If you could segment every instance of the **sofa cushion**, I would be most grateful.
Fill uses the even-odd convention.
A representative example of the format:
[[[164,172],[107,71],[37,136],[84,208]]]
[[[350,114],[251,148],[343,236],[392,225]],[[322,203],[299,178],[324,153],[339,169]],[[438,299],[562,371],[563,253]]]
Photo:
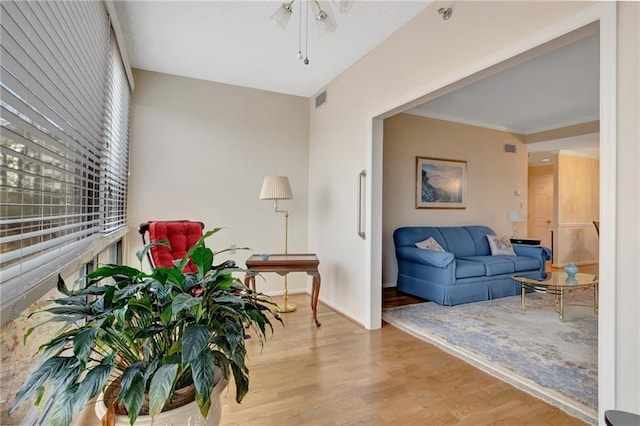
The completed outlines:
[[[443,236],[445,244],[443,247],[445,247],[447,251],[454,253],[456,258],[462,258],[466,256],[473,256],[477,254],[474,242],[469,233],[464,227],[442,227],[438,229]]]
[[[515,272],[536,270],[541,268],[541,261],[537,258],[525,256],[500,256],[514,263]]]
[[[180,260],[186,255],[188,250],[195,245],[202,236],[203,226],[200,222],[184,221],[178,221],[174,222],[149,222],[149,237],[150,241],[169,241],[170,247],[159,245],[154,246],[150,251],[154,265],[158,268],[175,268],[174,261]],[[189,273],[196,273],[198,269],[190,259],[184,268],[184,272]]]
[[[495,235],[486,235],[491,251],[492,256],[501,255],[508,255],[515,256],[515,253],[511,244],[509,237],[499,237]]]
[[[474,255],[479,256],[486,256],[491,255],[490,249],[486,235],[494,235],[495,233],[491,228],[484,226],[472,225],[474,226],[466,226],[464,227],[470,235],[474,243],[475,247],[475,251]]]
[[[486,271],[484,265],[478,262],[464,260],[460,259],[456,259],[456,266],[455,273],[456,279],[468,278],[473,277],[477,277],[486,275]]]
[[[415,243],[415,246],[421,249],[426,249],[428,250],[444,252],[445,251],[441,245],[432,237],[430,237],[425,240],[418,242]]]
[[[444,243],[444,239],[438,228],[434,227],[403,227],[395,230],[393,235],[395,247],[415,247],[415,243],[433,237],[446,251],[447,247]]]
[[[515,272],[515,267],[514,262],[507,258],[510,256],[470,256],[463,259],[468,261],[475,262],[483,266],[485,271],[484,275],[491,276]]]
[[[396,255],[397,259],[409,262],[413,262],[443,268],[447,267],[450,263],[454,262],[454,254],[447,252],[442,252],[420,249],[416,247],[398,247],[396,250]]]

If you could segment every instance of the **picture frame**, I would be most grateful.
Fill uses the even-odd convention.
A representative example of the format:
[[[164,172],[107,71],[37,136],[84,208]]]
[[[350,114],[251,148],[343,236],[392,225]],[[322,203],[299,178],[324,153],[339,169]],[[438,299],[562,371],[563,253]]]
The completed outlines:
[[[416,156],[416,209],[466,209],[467,175],[467,161]]]

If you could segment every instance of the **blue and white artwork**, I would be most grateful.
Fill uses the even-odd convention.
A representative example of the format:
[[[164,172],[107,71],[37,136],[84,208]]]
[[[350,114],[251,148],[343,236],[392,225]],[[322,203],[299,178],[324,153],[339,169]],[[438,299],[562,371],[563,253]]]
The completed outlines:
[[[417,180],[416,185],[416,208],[466,208],[466,161],[450,160],[439,159],[423,157],[416,157],[416,176]]]

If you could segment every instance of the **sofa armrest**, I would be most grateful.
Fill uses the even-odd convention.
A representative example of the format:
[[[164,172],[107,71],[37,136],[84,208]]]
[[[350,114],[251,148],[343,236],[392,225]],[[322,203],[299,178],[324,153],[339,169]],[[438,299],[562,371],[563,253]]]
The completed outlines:
[[[416,247],[399,247],[395,249],[397,258],[408,262],[419,263],[440,268],[444,268],[455,260],[454,254],[449,252],[442,252],[418,248]]]
[[[549,248],[541,246],[524,245],[520,244],[514,244],[513,247],[516,255],[521,256],[525,256],[537,258],[541,259],[543,262],[551,259],[551,251]]]

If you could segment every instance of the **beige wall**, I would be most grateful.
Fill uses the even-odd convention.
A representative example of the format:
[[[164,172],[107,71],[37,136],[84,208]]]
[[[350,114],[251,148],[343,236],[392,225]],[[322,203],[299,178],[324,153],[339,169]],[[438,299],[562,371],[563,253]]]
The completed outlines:
[[[463,77],[476,70],[479,62],[525,39],[533,39],[562,21],[562,28],[568,28],[576,15],[598,4],[591,2],[479,2],[456,2],[453,19],[443,23],[436,11],[446,3],[435,3],[334,80],[327,86],[329,102],[316,110],[310,100],[309,193],[309,249],[318,253],[323,281],[320,299],[366,326],[377,326],[372,306],[380,300],[375,264],[382,249],[375,241],[361,240],[357,234],[357,175],[363,168],[383,166],[376,160],[378,139],[372,129],[372,118],[441,87],[453,76]],[[640,15],[637,2],[621,2],[616,5],[619,19],[617,50],[618,59],[616,141],[618,149],[616,210],[617,224],[609,230],[615,237],[617,258],[607,260],[616,264],[615,325],[615,378],[605,382],[616,387],[615,395],[610,388],[600,390],[607,398],[607,405],[599,409],[617,408],[640,412],[639,317],[638,313],[640,264],[638,257],[640,236],[638,220],[640,216],[638,125],[639,106],[638,65]],[[375,211],[367,218],[368,229],[378,230],[378,219]],[[370,189],[380,184],[374,170],[369,169]],[[369,203],[375,203],[377,195],[369,192]],[[613,312],[601,315],[610,319]]]
[[[373,247],[357,236],[357,174],[370,166],[373,157],[371,119],[429,92],[431,87],[440,88],[444,79],[465,69],[470,73],[479,61],[571,15],[593,4],[580,2],[460,2],[455,5],[454,17],[444,23],[436,10],[445,3],[433,4],[342,74],[327,86],[328,102],[316,110],[310,100],[309,193],[309,248],[319,254],[323,283],[320,296],[322,300],[365,325],[369,324],[374,315],[370,303],[361,303],[379,292],[374,288],[382,283],[369,281],[371,259],[382,247]],[[370,184],[375,178],[373,171],[368,170]],[[369,215],[369,224],[378,219]],[[369,194],[371,200],[376,194]]]
[[[393,231],[400,226],[435,226],[482,225],[489,226],[501,235],[510,235],[512,230],[507,218],[508,210],[519,209],[526,213],[527,167],[527,152],[520,136],[505,132],[446,121],[406,114],[400,114],[384,120],[383,217],[383,286],[395,285],[397,270],[393,240]],[[462,210],[438,209],[416,209],[416,156],[420,156],[467,161],[467,208]],[[504,144],[516,145],[517,153],[504,153]],[[522,236],[526,231],[524,222],[520,227]],[[516,190],[522,190],[520,197],[515,195]]]
[[[598,262],[598,249],[599,239],[592,222],[594,220],[599,220],[599,160],[567,155],[561,153],[557,156],[556,175],[557,184],[554,193],[555,202],[557,209],[554,244],[554,264],[563,265],[572,260],[577,265]]]
[[[284,252],[284,215],[273,213],[273,201],[263,201],[258,199],[264,175],[277,173],[289,177],[294,199],[278,203],[280,209],[289,209],[289,251],[305,251],[307,247],[307,208],[308,120],[307,99],[298,97],[139,70],[135,70],[136,89],[132,104],[131,167],[129,213],[129,223],[132,228],[148,220],[189,219],[204,221],[206,229],[225,227],[223,231],[211,237],[208,244],[214,249],[222,249],[234,244],[240,247],[250,247],[255,252]],[[258,290],[268,293],[282,291],[282,277],[274,274],[264,274],[265,281],[257,279]],[[136,230],[132,229],[127,238],[127,261],[136,265],[135,252],[141,248],[141,240]],[[292,273],[289,283],[293,291],[305,289],[306,276]],[[221,259],[233,258],[241,267],[251,252],[238,251]]]

